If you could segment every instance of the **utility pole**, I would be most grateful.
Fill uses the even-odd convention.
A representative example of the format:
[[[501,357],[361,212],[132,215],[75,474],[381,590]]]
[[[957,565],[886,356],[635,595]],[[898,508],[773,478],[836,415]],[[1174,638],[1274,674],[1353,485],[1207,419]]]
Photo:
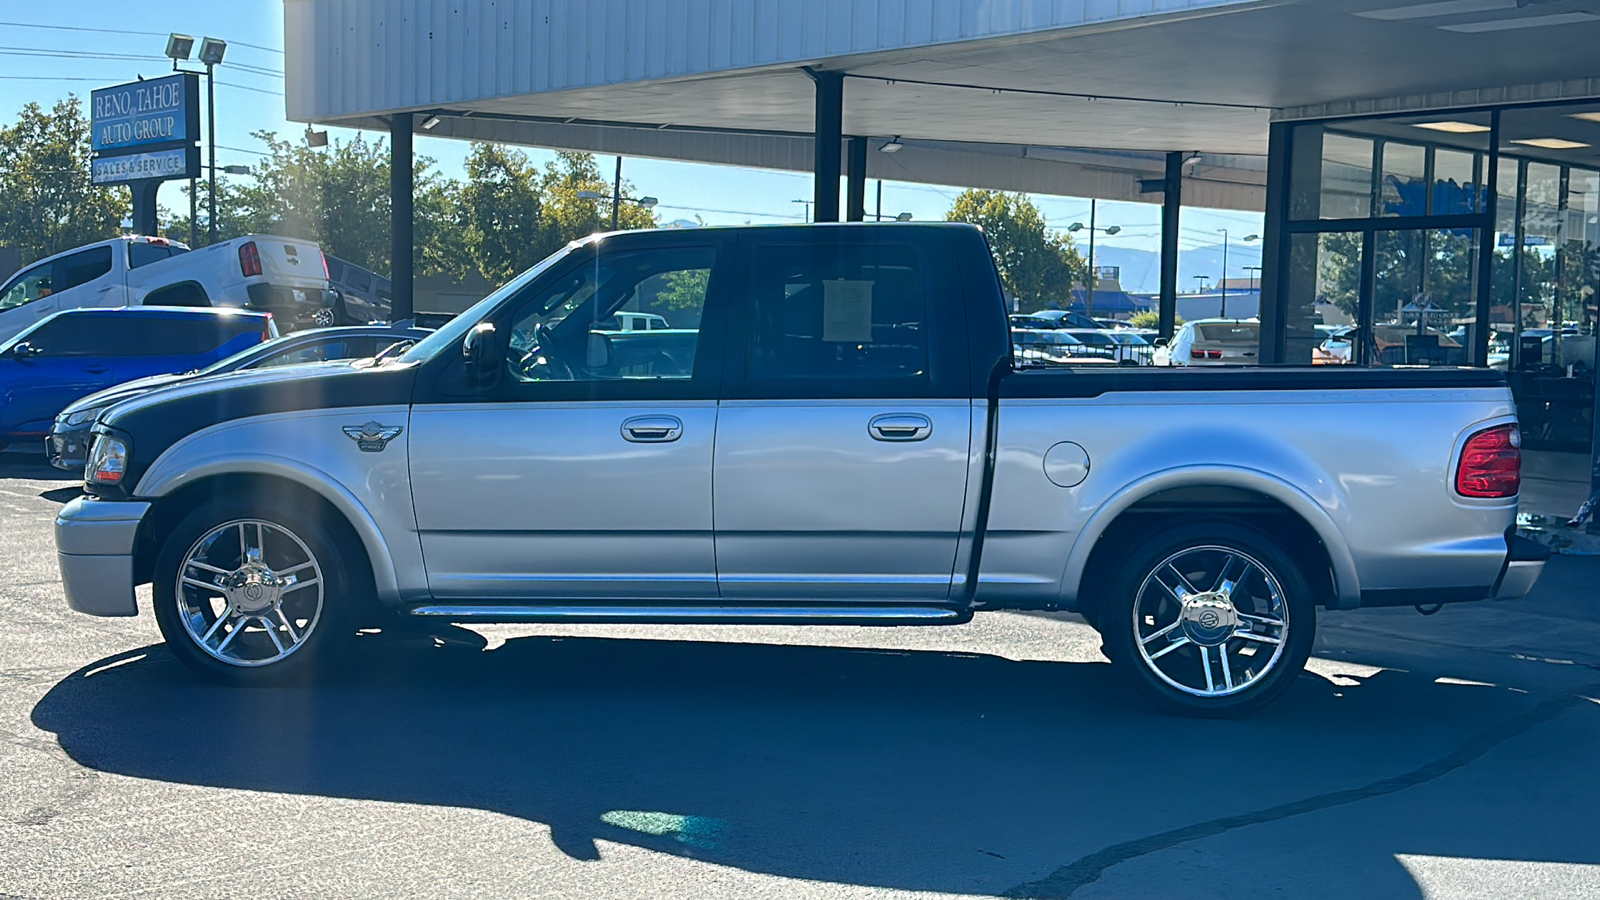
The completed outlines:
[[[615,231],[619,230],[619,214],[621,198],[621,180],[622,158],[619,154],[616,158],[615,169],[611,230]]]
[[[217,199],[214,82],[214,63],[206,62],[208,106],[207,117],[208,127],[209,173],[208,222],[208,244],[215,244],[217,240]]]
[[[1089,251],[1088,264],[1089,268],[1085,307],[1085,315],[1092,316],[1092,310],[1095,286],[1098,279],[1095,267],[1095,243],[1097,199],[1091,197],[1091,214],[1089,228]]]
[[[1227,284],[1226,285],[1227,271],[1228,241],[1228,232],[1226,228],[1220,230],[1224,237],[1224,247],[1222,259],[1222,276],[1218,283],[1221,289],[1221,301],[1219,317],[1226,318]]]

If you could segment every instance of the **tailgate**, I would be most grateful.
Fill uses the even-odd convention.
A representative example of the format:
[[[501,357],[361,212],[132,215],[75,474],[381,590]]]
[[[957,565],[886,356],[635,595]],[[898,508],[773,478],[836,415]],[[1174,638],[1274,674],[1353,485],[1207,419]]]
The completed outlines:
[[[249,238],[256,246],[262,269],[261,280],[269,284],[300,288],[326,289],[329,284],[321,250],[315,242],[272,236],[255,235]]]

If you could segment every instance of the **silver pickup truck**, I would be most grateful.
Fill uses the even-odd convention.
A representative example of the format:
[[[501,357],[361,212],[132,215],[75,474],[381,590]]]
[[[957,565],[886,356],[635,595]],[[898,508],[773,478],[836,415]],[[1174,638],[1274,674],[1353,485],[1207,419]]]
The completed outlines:
[[[982,232],[965,225],[877,224],[652,231],[599,236],[567,246],[394,359],[229,375],[166,388],[110,408],[95,426],[84,496],[62,510],[55,531],[68,604],[89,615],[136,615],[134,585],[153,581],[154,612],[171,651],[199,672],[239,685],[304,678],[338,662],[355,630],[405,616],[414,623],[543,622],[958,624],[980,610],[1076,610],[1101,632],[1105,653],[1148,695],[1176,711],[1221,716],[1257,708],[1287,689],[1309,656],[1317,610],[1521,597],[1541,572],[1544,550],[1513,537],[1521,455],[1511,396],[1500,374],[1489,370],[1036,368],[1014,361],[1002,291]],[[661,315],[671,329],[617,330],[617,312]]]

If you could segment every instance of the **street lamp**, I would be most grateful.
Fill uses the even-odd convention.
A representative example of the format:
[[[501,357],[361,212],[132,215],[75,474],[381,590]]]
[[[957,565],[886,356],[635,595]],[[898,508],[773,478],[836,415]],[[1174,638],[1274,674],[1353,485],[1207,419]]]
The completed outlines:
[[[1250,273],[1250,292],[1254,293],[1256,289],[1256,276],[1261,270],[1262,266],[1245,266],[1244,269]]]
[[[615,203],[633,203],[644,209],[654,209],[659,203],[658,198],[651,196],[636,198],[614,196],[591,190],[580,190],[576,196],[582,199],[612,200],[614,204],[613,213],[613,231],[618,229],[618,220]]]
[[[209,165],[211,169],[210,180],[208,222],[209,232],[208,243],[215,244],[217,236],[216,159],[215,126],[214,79],[214,68],[223,61],[227,46],[225,41],[207,36],[201,42],[199,59],[206,67],[207,85]]]
[[[1224,236],[1224,248],[1222,262],[1222,276],[1218,283],[1221,291],[1221,302],[1219,317],[1226,318],[1227,283],[1228,229],[1216,229]],[[1244,242],[1251,242],[1259,239],[1259,235],[1251,234],[1244,238]]]
[[[1101,229],[1096,227],[1097,199],[1091,197],[1091,213],[1090,222],[1087,228],[1089,232],[1088,282],[1086,291],[1085,314],[1092,316],[1093,297],[1098,281],[1098,275],[1095,266],[1095,234],[1098,230],[1110,237],[1122,231],[1120,226],[1111,226]],[[1087,227],[1080,222],[1073,222],[1068,228],[1069,233],[1075,233]]]

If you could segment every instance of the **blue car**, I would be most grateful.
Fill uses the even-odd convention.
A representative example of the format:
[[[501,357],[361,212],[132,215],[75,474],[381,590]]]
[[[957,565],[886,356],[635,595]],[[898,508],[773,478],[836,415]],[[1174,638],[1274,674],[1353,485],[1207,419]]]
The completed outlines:
[[[86,460],[91,428],[101,412],[113,404],[165,386],[237,371],[292,365],[369,358],[386,351],[392,355],[400,344],[408,345],[429,335],[432,331],[398,325],[361,326],[321,328],[297,332],[249,348],[202,369],[175,374],[158,375],[123,383],[83,397],[69,405],[58,414],[45,443],[47,458],[56,468],[81,470]]]
[[[270,314],[218,308],[127,307],[74,309],[53,314],[0,344],[0,447],[22,440],[37,440],[48,433],[58,413],[78,398],[122,382],[158,374],[201,368],[278,335]]]

